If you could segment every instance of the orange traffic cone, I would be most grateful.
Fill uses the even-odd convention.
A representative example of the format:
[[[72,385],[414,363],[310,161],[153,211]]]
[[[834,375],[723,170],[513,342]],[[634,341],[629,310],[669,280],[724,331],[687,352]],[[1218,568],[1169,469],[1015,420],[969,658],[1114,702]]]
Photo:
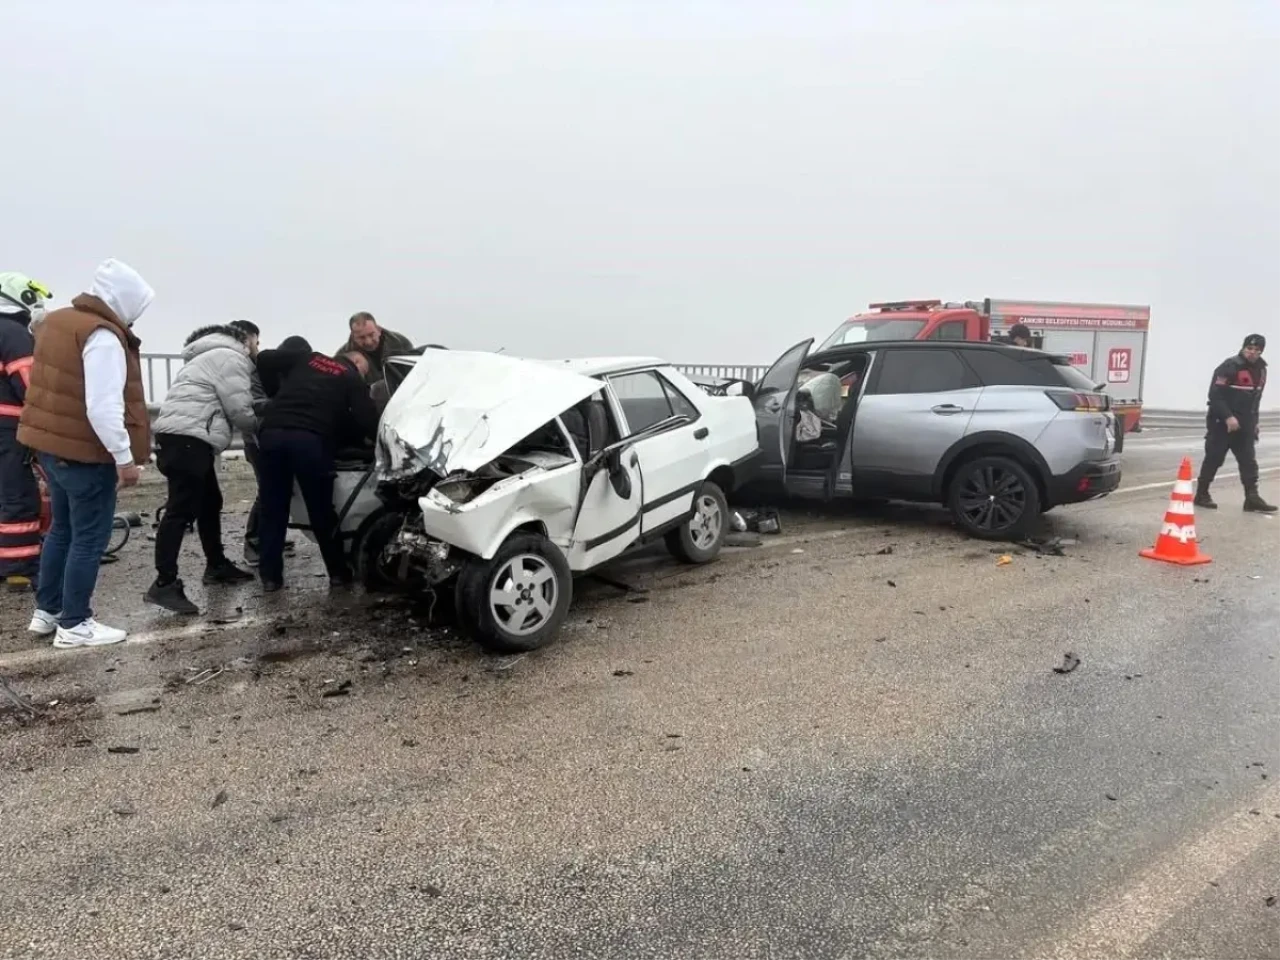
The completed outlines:
[[[1139,552],[1141,557],[1183,565],[1192,565],[1210,563],[1212,558],[1199,551],[1195,530],[1191,459],[1184,456],[1162,525],[1154,547]]]

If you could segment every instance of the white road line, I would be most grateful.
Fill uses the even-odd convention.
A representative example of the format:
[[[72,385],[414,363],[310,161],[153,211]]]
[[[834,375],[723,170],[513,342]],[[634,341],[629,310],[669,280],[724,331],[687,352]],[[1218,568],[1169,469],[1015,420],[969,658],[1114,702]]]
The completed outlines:
[[[1278,834],[1271,818],[1251,815],[1246,809],[1211,827],[1192,842],[1180,845],[1157,859],[1152,865],[1096,909],[1070,934],[1030,955],[1059,958],[1098,957],[1125,958],[1139,951],[1147,941],[1233,868]],[[1274,787],[1254,797],[1249,809],[1272,809],[1280,796],[1280,788]]]
[[[1114,496],[1121,494],[1168,487],[1172,487],[1176,481],[1161,481],[1128,487],[1122,486],[1110,495]],[[1280,471],[1280,465],[1260,468],[1259,473],[1264,474]],[[1234,478],[1239,476],[1238,472],[1216,474],[1216,480]]]
[[[35,649],[0,655],[0,669],[27,666],[48,660],[65,659],[72,656],[93,653],[108,653],[125,648],[143,646],[208,634],[228,632],[252,627],[266,622],[268,618],[259,616],[245,616],[231,623],[220,624],[203,621],[172,629],[145,631],[129,635],[126,640],[119,644],[107,646],[60,649],[47,645]]]

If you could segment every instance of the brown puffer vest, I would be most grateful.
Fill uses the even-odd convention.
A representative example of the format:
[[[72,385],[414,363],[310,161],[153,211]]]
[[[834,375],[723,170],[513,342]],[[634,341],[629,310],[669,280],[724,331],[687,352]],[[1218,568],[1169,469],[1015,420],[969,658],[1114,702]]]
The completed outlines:
[[[113,458],[95,434],[86,411],[83,349],[93,331],[107,328],[121,340],[126,355],[125,422],[134,463],[147,463],[151,454],[150,425],[142,382],[138,340],[100,298],[84,293],[73,299],[71,307],[49,312],[35,330],[34,362],[17,438],[19,442],[30,449],[75,462],[88,463],[114,463]]]

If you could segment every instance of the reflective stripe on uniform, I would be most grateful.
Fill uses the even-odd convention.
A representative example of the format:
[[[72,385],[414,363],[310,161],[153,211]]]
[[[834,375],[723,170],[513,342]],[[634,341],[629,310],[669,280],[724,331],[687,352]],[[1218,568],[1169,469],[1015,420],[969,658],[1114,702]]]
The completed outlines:
[[[6,416],[21,417],[23,409],[21,406],[8,404],[0,404],[0,416]]]
[[[38,519],[31,521],[5,522],[0,522],[0,535],[15,535],[35,533],[40,533],[40,523]]]
[[[11,376],[15,373],[19,375],[25,388],[29,390],[31,379],[31,371],[34,361],[33,356],[27,356],[14,361],[9,364],[5,367],[5,372]]]
[[[28,545],[12,547],[0,547],[0,559],[24,559],[36,557],[40,556],[41,545],[38,543]]]

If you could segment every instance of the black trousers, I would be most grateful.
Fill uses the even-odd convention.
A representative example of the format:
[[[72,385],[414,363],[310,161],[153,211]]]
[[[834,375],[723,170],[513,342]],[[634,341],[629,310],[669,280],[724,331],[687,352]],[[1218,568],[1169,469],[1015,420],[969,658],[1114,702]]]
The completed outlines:
[[[330,577],[345,576],[347,572],[342,550],[337,537],[337,517],[332,503],[335,474],[333,448],[323,436],[309,431],[289,429],[267,429],[260,434],[259,469],[261,507],[259,572],[263,581],[283,582],[283,554],[295,481],[305,504],[311,529],[316,539]]]
[[[1197,492],[1205,493],[1225,460],[1228,451],[1232,452],[1238,464],[1241,482],[1246,491],[1256,490],[1259,480],[1259,469],[1256,457],[1256,447],[1255,424],[1241,419],[1239,429],[1233,433],[1229,432],[1224,422],[1211,418],[1207,424],[1207,431],[1205,439],[1205,453],[1200,472]]]
[[[16,441],[16,418],[0,417],[0,577],[21,576],[34,579],[38,571],[41,541],[39,525],[40,503],[39,489],[32,462],[33,453]]]
[[[244,446],[245,458],[253,470],[257,487],[254,500],[249,512],[245,532],[245,543],[256,550],[259,546],[260,540],[261,494],[261,478],[259,466],[260,450],[256,440],[246,440]]]
[[[155,545],[155,562],[159,583],[166,584],[178,578],[179,556],[185,532],[190,524],[195,523],[207,564],[213,565],[226,560],[221,538],[221,515],[223,500],[217,478],[217,456],[212,446],[194,438],[160,433],[156,440],[157,447],[156,464],[159,471],[168,480],[168,496],[164,514],[157,527]]]

